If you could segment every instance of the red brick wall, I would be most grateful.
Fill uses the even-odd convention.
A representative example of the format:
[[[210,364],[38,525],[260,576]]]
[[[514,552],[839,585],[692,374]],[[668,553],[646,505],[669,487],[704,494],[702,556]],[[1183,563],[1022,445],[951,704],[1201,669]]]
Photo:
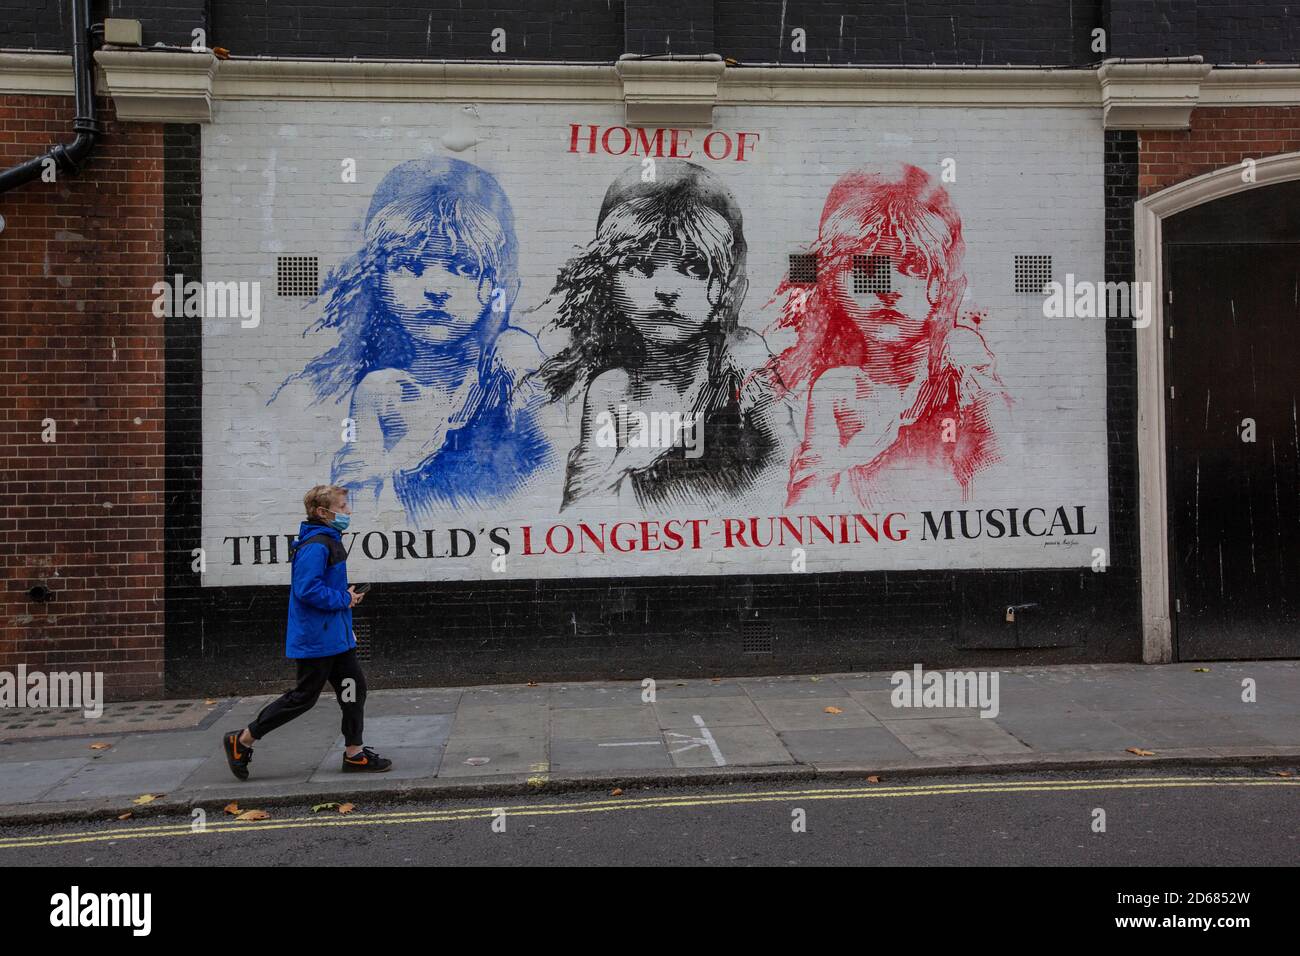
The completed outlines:
[[[115,123],[107,100],[98,101],[106,131],[80,175],[29,183],[0,197],[0,374],[0,669],[22,664],[47,670],[103,670],[110,700],[161,695],[163,687],[164,321],[153,316],[151,287],[164,274],[162,125]],[[71,97],[0,95],[0,168],[6,168],[69,139],[74,107]],[[56,593],[49,604],[32,601],[26,591],[41,582]],[[57,424],[57,441],[42,441],[43,419]]]
[[[1174,184],[1223,167],[1239,164],[1245,158],[1259,159],[1265,156],[1300,150],[1300,107],[1196,108],[1191,115],[1191,129],[1183,131],[1143,131],[1139,133],[1140,153],[1139,196],[1144,197]]]

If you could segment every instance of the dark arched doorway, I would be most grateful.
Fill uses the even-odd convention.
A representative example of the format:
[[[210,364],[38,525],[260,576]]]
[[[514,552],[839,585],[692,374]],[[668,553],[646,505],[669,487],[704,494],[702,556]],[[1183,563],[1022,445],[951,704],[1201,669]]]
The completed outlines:
[[[1300,180],[1246,190],[1167,217],[1163,223],[1165,341],[1169,559],[1174,648],[1177,660],[1294,657],[1300,650],[1300,402]]]

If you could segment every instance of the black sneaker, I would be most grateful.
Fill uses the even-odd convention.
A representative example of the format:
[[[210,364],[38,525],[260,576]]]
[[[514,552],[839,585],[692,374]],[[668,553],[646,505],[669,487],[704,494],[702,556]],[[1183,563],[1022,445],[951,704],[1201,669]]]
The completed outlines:
[[[345,772],[383,772],[389,770],[392,765],[392,761],[382,757],[369,747],[363,747],[361,752],[350,758],[345,752],[341,768]]]
[[[222,747],[232,773],[240,780],[247,780],[249,776],[248,766],[253,754],[253,748],[244,746],[238,742],[243,730],[234,732],[228,733],[223,736]]]

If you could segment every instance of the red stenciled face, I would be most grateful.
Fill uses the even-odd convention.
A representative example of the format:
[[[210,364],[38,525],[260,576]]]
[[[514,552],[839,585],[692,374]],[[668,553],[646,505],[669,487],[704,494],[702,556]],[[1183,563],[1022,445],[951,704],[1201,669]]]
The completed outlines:
[[[846,489],[866,504],[885,471],[899,463],[919,468],[944,462],[964,488],[978,469],[994,459],[994,437],[983,412],[997,376],[983,383],[967,366],[988,351],[978,331],[961,321],[967,284],[962,268],[964,249],[961,220],[946,190],[920,167],[905,165],[888,170],[857,170],[842,175],[827,195],[812,253],[816,255],[815,281],[810,285],[787,278],[776,291],[787,298],[777,330],[794,330],[797,338],[771,363],[785,392],[805,395],[803,441],[792,457],[786,502],[791,505],[810,493],[833,494]],[[960,431],[957,439],[944,439],[941,427],[947,421]]]
[[[905,347],[924,334],[934,304],[928,296],[933,283],[924,257],[894,236],[884,236],[872,247],[870,255],[848,258],[833,279],[830,290],[841,309],[854,323],[870,344]]]

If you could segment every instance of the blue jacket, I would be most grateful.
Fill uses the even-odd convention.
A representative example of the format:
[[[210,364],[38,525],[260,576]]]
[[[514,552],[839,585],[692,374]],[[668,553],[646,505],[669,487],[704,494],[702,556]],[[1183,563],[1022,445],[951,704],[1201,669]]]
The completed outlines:
[[[356,646],[353,635],[346,565],[346,552],[339,531],[315,521],[303,521],[300,526],[297,543],[292,558],[292,582],[286,634],[286,656],[292,659],[325,657],[342,653]]]

